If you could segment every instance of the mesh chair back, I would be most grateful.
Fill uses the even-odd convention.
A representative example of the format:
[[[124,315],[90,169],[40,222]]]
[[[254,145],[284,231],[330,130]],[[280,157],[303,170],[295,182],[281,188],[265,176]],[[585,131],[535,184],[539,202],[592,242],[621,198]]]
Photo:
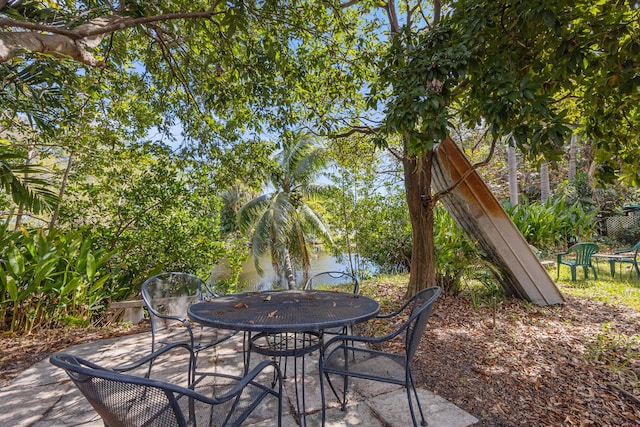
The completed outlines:
[[[151,326],[154,332],[166,328],[180,319],[186,319],[188,307],[192,304],[203,299],[203,281],[198,277],[192,274],[171,272],[173,273],[163,273],[152,277],[143,283],[142,288],[142,296],[150,312]]]
[[[426,329],[427,323],[433,309],[434,304],[441,292],[441,287],[433,287],[422,290],[412,298],[410,316],[407,322],[408,324],[405,337],[406,363],[410,363],[415,354],[420,343],[420,340]]]
[[[336,271],[324,271],[316,274],[309,278],[305,284],[304,289],[310,290],[314,289],[314,287],[325,284],[334,284],[343,283],[346,281],[350,281],[353,285],[353,294],[359,294],[359,280],[357,276],[348,272]]]
[[[568,249],[568,252],[574,252],[576,257],[575,262],[575,266],[591,266],[591,256],[597,252],[598,248],[597,244],[593,243],[579,243]]]
[[[109,427],[142,426],[188,426],[185,417],[173,393],[163,388],[162,383],[153,380],[115,373],[76,357],[66,354],[52,356],[51,363],[65,370],[74,383]]]
[[[153,427],[180,426],[240,426],[246,421],[254,423],[277,417],[277,424],[281,426],[282,400],[282,377],[278,366],[273,361],[262,361],[243,377],[220,373],[204,375],[194,384],[184,387],[171,383],[123,373],[136,370],[152,360],[177,348],[188,348],[185,344],[171,345],[128,365],[107,369],[75,356],[67,354],[55,354],[49,359],[52,364],[65,370],[74,383],[109,427],[126,426],[130,427],[149,426]],[[268,396],[278,401],[275,410],[257,413],[256,409]],[[167,359],[167,363],[184,362],[177,359]],[[273,373],[268,373],[266,369],[273,369]],[[262,384],[270,379],[270,384]]]

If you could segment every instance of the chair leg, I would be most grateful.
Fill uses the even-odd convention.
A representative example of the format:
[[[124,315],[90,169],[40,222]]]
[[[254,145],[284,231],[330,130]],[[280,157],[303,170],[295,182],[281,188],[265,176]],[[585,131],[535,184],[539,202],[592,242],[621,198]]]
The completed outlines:
[[[323,366],[323,359],[321,354],[319,362],[319,379],[320,383],[321,405],[321,425],[324,426],[326,422],[326,402],[324,389]],[[328,375],[326,374],[328,381]]]
[[[615,278],[615,260],[609,260],[610,271],[612,279],[614,276]]]
[[[588,266],[582,266],[584,275],[585,280],[586,279],[588,279]]]
[[[593,272],[594,278],[596,280],[598,280],[598,276],[597,271],[594,265],[592,263],[591,268]]]
[[[417,392],[411,373],[409,371],[408,376],[409,380],[406,386],[410,412],[412,417],[413,425],[417,427],[416,419],[415,415],[415,411],[412,404],[411,393],[412,388],[421,418],[421,426],[427,426],[428,424],[425,418],[424,414]]]
[[[342,403],[341,399],[333,384],[328,373],[325,372],[324,375],[332,391],[338,402]]]
[[[571,279],[574,283],[576,280],[576,274],[577,276],[576,270],[576,266],[572,266],[574,265],[570,266],[571,270]]]

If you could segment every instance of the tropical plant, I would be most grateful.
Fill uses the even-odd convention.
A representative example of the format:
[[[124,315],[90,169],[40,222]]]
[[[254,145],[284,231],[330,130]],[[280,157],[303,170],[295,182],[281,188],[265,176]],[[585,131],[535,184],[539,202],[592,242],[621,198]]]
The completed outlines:
[[[307,204],[309,198],[319,194],[325,186],[315,182],[325,164],[324,151],[311,136],[302,133],[284,134],[282,148],[274,157],[279,167],[268,176],[265,185],[265,193],[244,204],[238,213],[239,229],[250,236],[251,251],[257,271],[261,274],[260,257],[269,252],[274,270],[286,283],[290,290],[296,287],[295,268],[302,269],[303,281],[307,280],[310,269],[309,243],[312,238],[318,238],[330,242],[331,237],[323,218]]]
[[[595,218],[598,210],[586,211],[578,200],[569,206],[564,198],[549,199],[546,203],[537,202],[529,203],[523,203],[514,206],[506,203],[504,207],[508,214],[527,242],[538,248],[543,248],[547,251],[565,248],[569,245],[579,241],[592,240],[595,227]]]
[[[0,140],[0,186],[11,198],[18,207],[26,209],[36,214],[52,210],[58,199],[54,192],[49,188],[49,183],[41,177],[45,171],[40,166],[32,164],[25,164],[24,157],[15,151],[10,149],[9,145]]]
[[[377,207],[372,207],[373,203],[366,202],[376,193],[391,187],[394,181],[399,182],[396,174],[378,174],[377,170],[385,165],[385,156],[375,151],[365,138],[353,138],[334,142],[328,149],[328,155],[331,159],[326,176],[333,183],[326,196],[316,208],[321,213],[333,231],[333,244],[330,251],[339,261],[344,263],[349,272],[362,278],[370,274],[368,262],[372,260],[361,257],[360,244],[361,239],[370,244],[369,234],[366,230],[373,223],[369,219],[372,213],[371,208],[377,211]],[[388,265],[384,264],[381,268],[386,269]],[[397,167],[393,163],[389,169]]]
[[[74,324],[89,324],[93,319],[94,314],[104,309],[104,301],[112,295],[106,285],[111,275],[107,263],[114,253],[99,248],[95,249],[86,231],[73,231],[66,233],[52,231],[46,234],[41,230],[30,231],[24,228],[19,231],[11,232],[7,229],[8,220],[0,226],[0,249],[6,259],[0,260],[0,320],[3,330],[26,333],[41,327],[53,327]]]
[[[434,211],[434,245],[436,257],[436,273],[437,283],[441,286],[448,292],[455,293],[460,290],[463,276],[471,271],[479,265],[486,269],[475,243],[469,240],[447,211],[441,205],[437,205]]]
[[[207,277],[214,266],[225,258],[236,259],[238,249],[230,235],[226,241],[220,230],[220,212],[221,200],[217,189],[209,180],[211,175],[206,164],[180,159],[166,145],[149,143],[115,150],[100,144],[95,147],[90,159],[80,157],[77,162],[75,180],[69,184],[68,198],[61,212],[59,227],[71,229],[88,228],[94,241],[101,246],[118,251],[112,260],[114,281],[124,295],[137,292],[144,279],[162,271],[185,271]],[[238,274],[238,268],[235,261],[230,275]]]
[[[404,191],[385,194],[375,194],[362,199],[358,203],[358,235],[359,251],[364,258],[373,262],[382,273],[408,272],[411,264],[412,248],[412,241],[411,224],[406,207]]]

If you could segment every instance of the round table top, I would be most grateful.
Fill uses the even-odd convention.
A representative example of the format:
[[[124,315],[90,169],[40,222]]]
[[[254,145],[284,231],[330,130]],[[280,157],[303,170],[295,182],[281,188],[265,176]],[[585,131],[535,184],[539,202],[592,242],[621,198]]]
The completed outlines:
[[[190,319],[204,325],[225,329],[267,332],[294,332],[317,331],[325,329],[344,326],[368,320],[376,315],[380,308],[378,302],[368,297],[351,293],[315,290],[280,290],[282,291],[250,292],[224,296],[191,305],[187,311]]]

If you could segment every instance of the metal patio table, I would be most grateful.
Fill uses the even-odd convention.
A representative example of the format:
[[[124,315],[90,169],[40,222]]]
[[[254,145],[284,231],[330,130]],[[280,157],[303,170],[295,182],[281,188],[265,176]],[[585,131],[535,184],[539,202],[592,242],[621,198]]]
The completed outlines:
[[[322,331],[327,329],[352,325],[375,317],[380,308],[378,302],[368,297],[342,292],[315,290],[280,290],[282,291],[249,292],[224,296],[191,305],[187,311],[190,319],[204,325],[218,328],[245,331],[245,369],[248,368],[251,351],[274,357],[294,356],[294,379],[296,390],[296,403],[302,426],[306,426],[304,386],[304,356],[320,348],[322,344]],[[298,386],[297,357],[302,357],[302,386]],[[264,341],[268,345],[259,345]]]

